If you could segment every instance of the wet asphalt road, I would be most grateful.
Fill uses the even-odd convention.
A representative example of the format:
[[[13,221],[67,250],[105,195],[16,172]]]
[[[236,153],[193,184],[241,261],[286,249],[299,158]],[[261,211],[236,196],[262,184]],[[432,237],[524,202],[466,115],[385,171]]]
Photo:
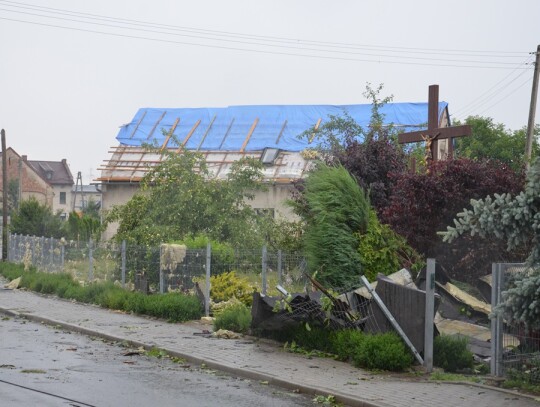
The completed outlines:
[[[189,365],[180,360],[174,361],[166,357],[160,358],[138,353],[136,349],[128,348],[119,343],[109,342],[18,318],[8,318],[0,314],[0,406],[134,406],[195,406],[199,407],[212,406],[228,407],[237,406],[279,407],[292,406],[314,406],[310,397],[284,390],[255,381],[235,377],[200,366]]]

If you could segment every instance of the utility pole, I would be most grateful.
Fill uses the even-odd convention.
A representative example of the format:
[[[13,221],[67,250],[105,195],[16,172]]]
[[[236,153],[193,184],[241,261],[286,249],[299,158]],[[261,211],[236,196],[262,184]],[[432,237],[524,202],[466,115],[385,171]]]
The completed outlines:
[[[532,146],[534,134],[535,126],[535,116],[536,106],[538,91],[538,84],[540,69],[539,71],[540,59],[540,45],[537,46],[535,65],[533,79],[530,108],[528,121],[527,132],[526,146],[525,155],[526,165],[527,171],[530,166],[530,162],[532,154]]]
[[[8,224],[7,220],[8,212],[8,186],[7,163],[7,159],[6,142],[5,131],[3,128],[0,133],[1,135],[2,161],[2,197],[3,201],[2,206],[2,215],[3,213],[2,222],[2,261],[7,261],[8,245],[7,237],[8,235]]]

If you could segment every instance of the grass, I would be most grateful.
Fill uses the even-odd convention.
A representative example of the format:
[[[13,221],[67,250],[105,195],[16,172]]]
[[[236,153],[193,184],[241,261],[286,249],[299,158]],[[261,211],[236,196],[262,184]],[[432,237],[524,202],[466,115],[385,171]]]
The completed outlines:
[[[202,316],[202,307],[198,299],[193,295],[170,293],[158,295],[145,295],[141,293],[127,291],[110,282],[97,282],[83,286],[68,273],[47,273],[39,272],[32,268],[25,272],[23,266],[10,263],[0,263],[0,274],[11,280],[21,277],[21,286],[39,293],[56,295],[61,298],[72,299],[80,302],[97,304],[103,307],[157,317],[173,322],[181,322],[198,319]]]

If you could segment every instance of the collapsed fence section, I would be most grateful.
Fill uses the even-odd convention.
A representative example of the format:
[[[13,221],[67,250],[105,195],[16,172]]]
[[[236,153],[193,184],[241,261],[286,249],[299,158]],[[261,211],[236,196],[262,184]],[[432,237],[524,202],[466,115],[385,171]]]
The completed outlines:
[[[492,341],[491,374],[498,376],[512,376],[525,378],[535,384],[540,383],[540,332],[527,327],[522,323],[506,321],[503,314],[498,308],[505,301],[504,292],[513,287],[516,281],[523,277],[528,273],[538,272],[521,263],[497,263],[492,265],[492,294],[491,303],[493,312],[491,318],[491,334]]]

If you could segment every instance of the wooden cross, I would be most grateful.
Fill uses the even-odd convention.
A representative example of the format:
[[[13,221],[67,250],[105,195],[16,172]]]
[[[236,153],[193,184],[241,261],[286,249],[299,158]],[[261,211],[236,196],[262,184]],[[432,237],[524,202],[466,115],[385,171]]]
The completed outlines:
[[[469,136],[472,133],[470,125],[465,125],[450,127],[439,127],[439,85],[430,85],[428,99],[428,126],[427,130],[404,133],[398,134],[398,142],[401,144],[424,141],[426,144],[426,162],[439,159],[437,155],[438,140],[448,139],[448,158],[452,158],[453,154],[453,145],[452,140],[453,138]]]

